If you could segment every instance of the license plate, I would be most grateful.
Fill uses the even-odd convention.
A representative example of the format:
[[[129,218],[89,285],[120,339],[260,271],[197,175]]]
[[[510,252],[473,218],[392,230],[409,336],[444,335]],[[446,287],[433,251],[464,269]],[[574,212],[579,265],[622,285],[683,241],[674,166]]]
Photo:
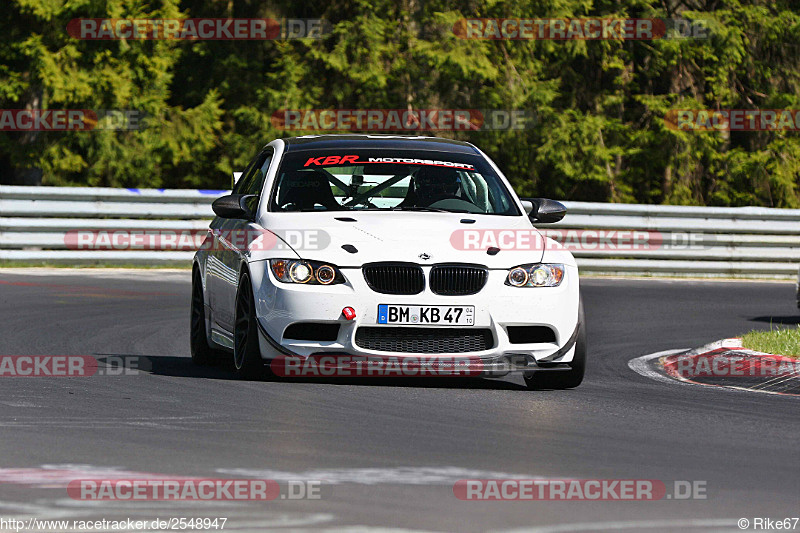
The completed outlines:
[[[378,308],[378,324],[385,324],[443,325],[464,326],[474,326],[474,306],[415,306],[380,304]]]

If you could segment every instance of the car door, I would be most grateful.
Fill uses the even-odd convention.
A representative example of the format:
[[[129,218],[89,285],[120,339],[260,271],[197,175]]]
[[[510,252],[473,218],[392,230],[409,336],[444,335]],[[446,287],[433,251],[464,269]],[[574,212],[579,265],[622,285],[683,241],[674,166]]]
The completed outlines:
[[[223,258],[225,255],[223,247],[223,243],[227,240],[225,236],[230,230],[231,220],[216,216],[209,226],[209,237],[211,244],[208,248],[206,267],[206,281],[209,305],[211,309],[211,325],[212,331],[219,331],[220,326],[227,326],[227,320],[225,316],[225,310],[227,306],[224,295],[226,294],[224,279],[231,274],[224,266]],[[247,166],[236,181],[232,190],[233,194],[241,193],[244,176],[248,175],[259,158],[255,157]]]
[[[218,253],[219,266],[224,274],[219,277],[219,291],[220,299],[218,312],[220,325],[229,333],[233,333],[236,294],[238,287],[239,270],[243,259],[248,255],[247,242],[264,230],[253,221],[240,219],[225,219],[220,229]],[[256,195],[248,204],[253,213],[257,212],[260,195],[263,188],[266,175],[273,156],[273,148],[267,148],[256,157],[234,188],[233,194]]]

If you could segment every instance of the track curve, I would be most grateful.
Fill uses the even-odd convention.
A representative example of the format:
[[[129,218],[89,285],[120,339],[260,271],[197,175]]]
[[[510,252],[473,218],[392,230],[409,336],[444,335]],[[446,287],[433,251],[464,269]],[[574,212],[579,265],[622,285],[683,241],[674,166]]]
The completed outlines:
[[[147,356],[138,375],[53,378],[0,378],[0,516],[166,517],[188,512],[229,517],[228,530],[245,531],[353,528],[359,526],[431,531],[737,530],[737,518],[797,516],[800,499],[800,459],[793,451],[800,428],[797,398],[727,392],[652,381],[629,370],[628,360],[647,353],[696,346],[774,322],[798,323],[792,283],[762,283],[585,279],[582,288],[588,324],[589,362],[585,384],[572,391],[527,392],[518,378],[504,380],[364,382],[360,383],[240,382],[225,368],[197,369],[190,364],[188,349],[190,271],[12,270],[0,270],[1,355],[90,355],[98,358]],[[180,504],[136,502],[91,505],[71,500],[57,482],[35,481],[43,466],[52,470],[101,468],[200,477],[269,477],[273,479],[324,479],[331,489],[322,501]],[[468,502],[455,499],[452,488],[457,479],[507,476],[558,478],[643,479],[706,481],[706,500],[639,502]],[[27,478],[10,469],[26,469]]]

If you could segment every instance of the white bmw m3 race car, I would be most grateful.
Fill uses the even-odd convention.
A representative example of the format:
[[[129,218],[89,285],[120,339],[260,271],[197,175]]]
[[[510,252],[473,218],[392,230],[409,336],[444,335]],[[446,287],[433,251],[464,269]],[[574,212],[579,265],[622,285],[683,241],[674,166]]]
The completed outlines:
[[[269,363],[283,357],[308,358],[326,354],[368,358],[469,358],[484,365],[486,376],[518,369],[531,389],[576,387],[583,379],[586,356],[585,329],[576,263],[570,252],[539,233],[533,225],[559,221],[567,211],[561,203],[545,199],[519,200],[499,168],[484,153],[469,143],[438,138],[371,135],[322,135],[275,140],[263,148],[238,179],[231,194],[214,201],[215,218],[192,266],[191,349],[193,362],[207,365],[220,356],[231,356],[238,375],[256,377],[270,370]]]

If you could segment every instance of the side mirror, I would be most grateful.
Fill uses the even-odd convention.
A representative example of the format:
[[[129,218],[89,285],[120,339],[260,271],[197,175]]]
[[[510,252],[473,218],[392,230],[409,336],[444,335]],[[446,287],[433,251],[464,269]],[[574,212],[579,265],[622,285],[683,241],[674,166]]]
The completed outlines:
[[[258,195],[251,195],[231,194],[216,199],[212,204],[212,208],[215,214],[220,217],[230,219],[241,219],[252,220],[254,214],[248,205],[248,201],[253,198],[258,198]]]
[[[567,212],[566,208],[561,202],[543,198],[534,198],[529,200],[533,205],[533,210],[529,213],[529,217],[532,222],[543,223],[554,223],[563,219]]]

